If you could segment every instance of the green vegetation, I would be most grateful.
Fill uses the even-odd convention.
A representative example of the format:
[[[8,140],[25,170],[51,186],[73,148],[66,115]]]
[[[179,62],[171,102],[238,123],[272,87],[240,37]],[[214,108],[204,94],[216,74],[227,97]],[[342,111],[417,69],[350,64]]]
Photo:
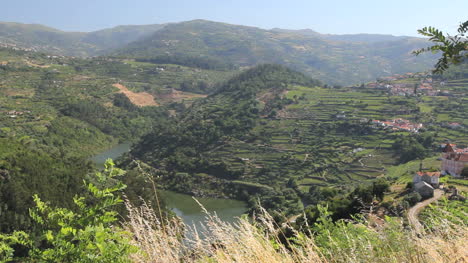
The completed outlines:
[[[466,205],[466,201],[450,200],[446,198],[442,198],[441,200],[438,200],[435,204],[431,205],[423,210],[420,217],[425,226],[426,230],[433,231],[439,229],[443,227],[450,228],[455,228],[461,225],[465,227],[468,221],[468,206]]]
[[[435,67],[434,73],[441,73],[448,69],[449,64],[457,64],[464,61],[468,58],[468,40],[466,40],[465,36],[468,31],[468,20],[459,26],[457,35],[453,36],[448,35],[444,37],[444,33],[435,28],[431,27],[425,27],[422,29],[418,30],[419,34],[430,38],[429,40],[435,44],[435,45],[417,51],[414,53],[418,55],[427,51],[438,52],[438,51],[442,52],[442,57],[438,61]]]
[[[422,134],[424,135],[415,136],[409,137],[411,136],[401,137],[397,138],[393,144],[392,147],[395,151],[399,153],[399,162],[404,163],[417,159],[423,159],[429,155],[428,149],[432,147],[434,143],[434,137],[430,134]]]
[[[27,229],[31,227],[31,221],[28,215],[28,210],[33,204],[32,194],[38,194],[48,200],[54,205],[59,205],[65,207],[69,207],[74,195],[81,191],[80,183],[84,175],[88,172],[92,171],[92,165],[82,158],[78,158],[70,156],[60,156],[60,152],[54,153],[50,153],[27,144],[27,141],[17,142],[10,139],[0,138],[0,216],[0,232],[9,232],[16,230]]]
[[[69,58],[50,57],[44,54],[14,50],[3,48],[0,52],[0,59],[3,63],[0,67],[2,77],[0,84],[0,230],[4,232],[31,229],[32,223],[28,215],[28,210],[33,204],[32,194],[38,194],[53,204],[68,208],[73,205],[71,197],[82,192],[81,182],[87,174],[96,169],[88,159],[93,154],[110,147],[121,141],[134,141],[150,130],[152,125],[164,122],[168,115],[166,107],[136,107],[128,98],[111,85],[119,81],[113,77],[120,74],[123,83],[138,70],[144,71],[145,67],[136,68],[121,61],[112,61],[104,59],[88,60]],[[123,178],[128,187],[126,193],[132,201],[138,201],[140,196],[150,201],[155,198],[144,185],[148,183],[147,178],[130,173]],[[160,83],[166,83],[180,75],[180,82],[196,79],[198,69],[175,66],[161,73]],[[165,91],[166,87],[154,85],[152,89]],[[172,103],[173,99],[169,98],[164,103]],[[210,79],[205,75],[202,69],[203,78]]]
[[[0,136],[22,145],[28,151],[63,159],[86,158],[93,153],[121,141],[136,141],[142,138],[128,158],[135,157],[159,170],[152,170],[152,175],[159,176],[164,188],[200,195],[229,197],[247,200],[254,209],[258,200],[269,210],[282,209],[283,214],[295,214],[303,208],[301,200],[317,201],[313,189],[329,187],[341,195],[349,194],[358,185],[390,172],[395,164],[433,155],[438,150],[435,144],[448,140],[464,145],[468,142],[463,129],[449,129],[443,126],[450,120],[466,124],[465,112],[453,110],[464,106],[465,92],[463,80],[445,78],[447,90],[458,95],[448,103],[444,97],[410,97],[388,96],[381,91],[363,87],[332,87],[280,66],[266,65],[253,68],[233,77],[236,72],[211,60],[197,59],[187,56],[166,56],[150,58],[144,61],[139,59],[103,58],[84,59],[53,57],[38,53],[1,49],[2,60],[7,61],[0,68],[4,77],[1,83]],[[374,119],[386,120],[395,118],[402,118],[425,123],[426,131],[416,134],[375,128],[370,121]],[[133,93],[146,92],[152,95],[159,106],[138,107],[114,86],[117,82]],[[147,180],[137,176],[133,190]],[[73,180],[84,177],[81,173],[70,176]],[[129,165],[129,159],[122,165]]]
[[[174,56],[165,55],[151,58],[142,58],[136,59],[136,61],[143,62],[147,62],[157,64],[173,64],[186,66],[191,67],[195,67],[205,69],[218,70],[216,69],[225,70],[234,69],[234,66],[226,63],[219,60],[204,58],[196,57],[178,56]]]
[[[65,208],[57,208],[48,204],[40,199],[38,195],[34,195],[35,208],[30,211],[30,215],[35,224],[35,231],[30,233],[16,231],[10,235],[0,234],[0,262],[16,261],[41,262],[130,262],[129,255],[137,249],[130,244],[131,235],[116,226],[115,222],[119,219],[116,206],[123,203],[119,193],[126,187],[116,178],[123,175],[123,170],[115,168],[112,161],[108,159],[104,173],[98,173],[85,184],[88,195],[80,197],[76,196],[65,201],[73,201],[75,207],[73,210]]]
[[[304,212],[304,216],[299,219],[299,224],[304,226],[308,225],[312,225],[320,220],[320,216],[324,213],[320,210],[327,206],[327,214],[335,221],[342,219],[350,219],[363,210],[371,206],[373,201],[377,201],[382,202],[386,192],[389,192],[390,188],[390,183],[383,178],[376,179],[376,181],[369,185],[361,185],[357,187],[351,192],[344,195],[332,188],[316,187],[310,189],[310,200],[313,205],[307,207]]]
[[[436,258],[444,261],[458,255],[453,253],[463,248],[465,242],[466,228],[461,228],[454,225],[452,232],[442,231],[451,234],[449,238],[443,234],[425,237],[414,243],[414,233],[406,230],[398,220],[388,217],[384,221],[386,227],[374,230],[366,219],[357,217],[351,222],[340,221],[334,222],[330,213],[326,207],[318,205],[319,216],[316,222],[300,232],[294,230],[294,226],[290,224],[278,226],[270,215],[261,210],[257,217],[258,221],[253,223],[246,218],[241,218],[235,226],[221,221],[214,215],[207,215],[205,239],[196,238],[190,246],[180,236],[185,226],[160,218],[149,206],[135,207],[126,203],[129,216],[128,221],[121,226],[116,225],[118,214],[116,208],[123,203],[120,195],[125,186],[118,178],[125,172],[115,167],[112,161],[107,160],[103,173],[98,173],[88,179],[85,183],[87,195],[72,198],[76,209],[56,208],[43,201],[35,194],[34,199],[36,207],[30,211],[31,217],[36,224],[35,232],[16,231],[11,234],[0,234],[0,262],[7,262],[227,262],[238,260],[242,262],[250,262],[252,256],[262,262],[349,262],[350,257],[356,262],[400,262],[404,261],[421,262]],[[371,188],[379,193],[389,185],[378,183]],[[450,209],[448,219],[461,214],[452,214],[454,209]],[[434,230],[441,231],[441,226],[434,226]],[[191,232],[191,236],[198,236],[199,232]],[[432,248],[435,240],[438,248]]]
[[[157,175],[162,186],[173,190],[200,195],[229,197],[247,200],[252,208],[256,207],[259,199],[262,206],[272,211],[289,205],[290,209],[282,209],[283,214],[293,214],[301,209],[300,199],[314,203],[320,200],[320,189],[332,189],[335,195],[347,196],[357,186],[367,181],[369,185],[377,176],[386,175],[395,180],[409,171],[395,172],[393,166],[416,159],[424,159],[439,153],[438,143],[447,140],[463,144],[467,139],[462,130],[452,131],[436,123],[423,122],[428,128],[417,133],[378,128],[371,124],[372,119],[406,118],[414,122],[421,121],[417,104],[419,97],[382,96],[381,91],[364,88],[340,88],[320,87],[320,83],[309,80],[304,76],[277,66],[264,65],[247,71],[229,81],[211,96],[196,102],[176,119],[155,127],[154,131],[143,137],[133,150],[131,158],[136,158],[158,169]],[[351,210],[358,211],[360,206],[350,204],[341,204]],[[447,113],[451,117],[458,112],[447,109]],[[433,114],[431,106],[427,115]]]
[[[113,57],[78,58],[55,56],[0,47],[0,232],[0,261],[41,262],[153,262],[157,259],[204,262],[245,261],[233,251],[244,251],[250,257],[253,249],[267,256],[259,257],[261,262],[275,262],[269,255],[282,262],[345,261],[351,257],[356,262],[411,262],[424,261],[426,251],[413,241],[414,236],[397,220],[387,216],[403,216],[406,208],[420,201],[422,196],[411,192],[411,178],[418,169],[437,169],[441,143],[449,142],[468,147],[467,64],[461,63],[439,75],[407,74],[403,77],[379,79],[376,84],[356,87],[329,86],[307,76],[316,74],[326,80],[333,79],[327,74],[335,72],[334,83],[359,81],[381,74],[382,68],[403,60],[411,47],[422,44],[417,39],[399,38],[390,43],[372,41],[384,36],[342,36],[351,43],[336,42],[340,37],[324,37],[308,31],[263,30],[202,21],[192,21],[164,26],[124,27],[92,33],[66,33],[38,26],[3,24],[5,37],[20,47],[34,46],[33,50],[41,50],[50,44],[62,52],[82,55],[99,53],[101,48],[117,48],[155,32],[154,36],[132,43]],[[172,220],[155,192],[159,187],[202,196],[234,198],[246,201],[252,214],[259,215],[258,221],[241,219],[235,230],[210,216],[208,226],[212,232],[205,241],[189,248],[184,247],[183,225]],[[423,211],[422,219],[436,241],[447,235],[438,235],[447,223],[449,231],[461,231],[445,243],[458,249],[466,236],[466,205],[460,201],[443,200]],[[123,141],[135,143],[131,151],[118,161],[118,166],[127,168],[126,174],[109,160],[104,171],[92,176],[96,169],[89,160],[90,155]],[[423,124],[417,132],[375,123],[398,118]],[[466,180],[444,176],[440,182],[466,191]],[[386,90],[393,84],[410,86],[412,91],[403,95]],[[292,65],[302,73],[274,64],[255,65],[264,61]],[[419,90],[429,85],[442,90],[432,94]],[[125,209],[122,205],[121,192],[130,200]],[[332,56],[322,51],[324,47],[333,49]],[[355,76],[348,63],[361,72]],[[154,212],[148,203],[156,204],[159,210]],[[50,43],[41,41],[47,33]],[[13,37],[15,30],[25,33]],[[406,64],[397,70],[407,71]],[[238,66],[250,67],[241,71]]]

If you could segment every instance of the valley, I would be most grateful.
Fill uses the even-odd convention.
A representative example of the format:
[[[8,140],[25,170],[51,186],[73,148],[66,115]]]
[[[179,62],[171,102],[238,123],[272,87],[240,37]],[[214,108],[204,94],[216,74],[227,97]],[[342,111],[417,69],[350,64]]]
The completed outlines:
[[[0,259],[15,246],[21,247],[11,258],[41,253],[42,259],[49,257],[46,251],[29,249],[37,244],[64,241],[69,249],[83,241],[74,240],[76,232],[93,241],[77,251],[94,250],[94,244],[119,246],[126,242],[126,249],[149,249],[140,242],[165,243],[158,256],[164,252],[196,258],[195,251],[208,259],[223,249],[231,235],[241,240],[246,237],[272,247],[270,253],[290,253],[296,248],[321,246],[320,259],[330,259],[347,244],[352,243],[357,252],[371,242],[377,250],[392,254],[400,242],[415,250],[415,237],[439,238],[440,229],[464,233],[466,214],[468,130],[468,62],[461,61],[439,73],[430,71],[439,55],[429,54],[416,56],[411,52],[428,44],[426,39],[373,34],[339,35],[321,34],[311,30],[263,29],[202,20],[143,26],[123,26],[91,32],[66,32],[38,25],[0,22],[0,234]],[[418,212],[421,226],[413,214],[407,222],[409,208],[420,206],[436,192],[438,200]],[[193,229],[209,229],[197,239]],[[418,225],[416,233],[406,233],[411,224]],[[450,213],[445,222],[434,217]],[[21,242],[23,233],[32,237]],[[105,236],[100,243],[92,238]],[[150,231],[154,236],[143,236]]]
[[[203,211],[201,206],[195,201],[191,195],[183,194],[167,190],[160,191],[162,202],[179,217],[180,217],[187,226],[201,228],[205,219],[206,213]],[[216,213],[221,220],[228,222],[235,222],[236,218],[239,217],[247,211],[246,203],[239,201],[230,199],[210,198],[196,197],[197,201],[206,209],[208,213]],[[104,164],[108,158],[116,160],[131,149],[131,143],[121,143],[94,156],[91,159],[98,169],[104,169]]]
[[[416,141],[421,147],[418,158],[431,157],[439,151],[435,144],[448,141],[463,145],[468,144],[466,110],[451,110],[466,106],[466,91],[463,75],[452,79],[432,79],[435,90],[442,82],[445,93],[440,96],[421,94],[413,96],[395,94],[392,87],[413,86],[417,83],[426,83],[427,73],[400,78],[383,78],[365,85],[344,87],[325,85],[304,75],[279,66],[265,65],[239,73],[236,69],[208,69],[127,59],[106,58],[82,59],[3,49],[2,110],[2,137],[24,140],[48,151],[68,148],[63,154],[85,158],[120,141],[134,142],[135,146],[121,164],[125,167],[135,158],[158,172],[151,172],[152,176],[158,176],[162,188],[198,196],[232,198],[247,201],[252,209],[256,199],[261,198],[264,206],[272,210],[281,207],[289,207],[285,215],[298,212],[306,204],[316,201],[313,193],[318,188],[333,188],[345,194],[361,184],[383,176],[395,181],[404,174],[388,176],[388,170],[403,161],[396,144],[398,140]],[[418,133],[379,128],[375,121],[396,119],[419,123],[423,128]],[[461,128],[451,129],[448,123],[458,123]],[[34,81],[39,85],[20,81]],[[454,106],[447,107],[447,100]],[[67,127],[73,123],[73,131]]]

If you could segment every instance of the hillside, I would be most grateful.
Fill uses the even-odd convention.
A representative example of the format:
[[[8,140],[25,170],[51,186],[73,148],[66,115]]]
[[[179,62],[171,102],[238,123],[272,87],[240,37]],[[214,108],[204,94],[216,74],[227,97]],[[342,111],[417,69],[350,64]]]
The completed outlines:
[[[199,69],[174,65],[136,62],[131,60],[113,60],[101,58],[84,59],[49,55],[39,53],[0,48],[0,201],[1,205],[0,222],[0,232],[29,228],[32,221],[28,219],[28,209],[33,205],[32,194],[36,193],[45,198],[53,204],[67,206],[72,205],[72,197],[82,190],[81,183],[85,176],[94,169],[89,157],[120,142],[132,142],[151,130],[152,125],[164,123],[170,114],[175,114],[198,99],[205,97],[206,92],[210,92],[216,84],[231,76],[232,72]],[[129,185],[138,184],[140,176],[127,176]],[[137,185],[138,193],[130,196],[145,195]]]
[[[269,200],[281,197],[283,201],[266,201],[268,208],[288,207],[292,211],[297,208],[298,198],[314,200],[317,187],[331,187],[345,191],[386,174],[391,167],[418,158],[424,159],[435,154],[438,150],[436,144],[447,140],[464,145],[468,143],[464,128],[454,130],[447,126],[447,120],[462,121],[464,114],[448,107],[442,108],[435,106],[448,98],[441,96],[395,96],[374,88],[325,88],[319,86],[319,82],[309,79],[304,75],[279,66],[263,65],[246,71],[230,80],[214,94],[196,102],[181,115],[170,123],[157,126],[136,145],[132,152],[133,156],[158,169],[162,187],[202,196],[220,196],[249,199],[256,195]],[[401,118],[408,125],[421,125],[425,128],[415,132],[402,129],[379,128],[371,120],[397,120]],[[460,99],[453,99],[449,104],[458,109],[463,103],[467,93],[466,88],[459,92]],[[412,81],[421,82],[420,78]]]
[[[367,43],[372,43],[390,41],[402,40],[406,38],[411,38],[404,36],[398,36],[379,34],[341,34],[343,35],[335,34],[321,34],[317,32],[310,29],[292,30],[275,28],[270,31],[273,31],[283,33],[293,33],[300,34],[306,36],[317,37],[330,40],[346,42]]]
[[[351,255],[356,262],[395,261],[427,262],[430,257],[446,263],[450,257],[463,259],[462,249],[466,238],[466,207],[462,201],[450,202],[444,199],[423,211],[421,218],[427,226],[422,238],[407,230],[401,218],[413,195],[405,188],[418,168],[437,169],[440,165],[437,156],[440,142],[448,141],[466,146],[468,142],[466,64],[455,67],[444,76],[433,76],[427,73],[396,75],[357,87],[331,87],[282,65],[264,64],[238,72],[217,60],[166,56],[144,59],[98,57],[83,59],[0,48],[0,226],[1,260],[32,261],[74,261],[88,257],[91,263],[102,256],[108,261],[165,262],[249,261],[253,256],[263,262],[276,260],[280,262],[348,262]],[[123,190],[132,204],[140,205],[142,199],[164,208],[154,190],[155,186],[199,196],[212,196],[245,200],[258,222],[243,216],[235,227],[210,216],[205,238],[198,239],[196,246],[188,245],[182,234],[190,227],[171,217],[166,209],[155,211],[146,206],[118,206]],[[121,141],[139,141],[118,164],[128,169],[126,173],[108,163],[109,168],[93,177],[94,168],[87,158],[93,153]],[[440,180],[465,192],[467,182],[447,176]],[[406,85],[412,92],[403,94],[392,92],[399,85]],[[440,221],[441,215],[450,220],[451,227]],[[30,196],[37,193],[44,202]],[[259,204],[273,214],[267,215]],[[405,129],[417,126],[417,130]]]
[[[44,52],[57,55],[82,56],[92,56],[107,53],[109,50],[121,47],[131,42],[147,36],[165,26],[163,25],[120,26],[88,33],[82,32],[67,32],[40,25],[5,22],[0,22],[0,47],[9,47]]]
[[[434,56],[428,55],[417,57],[411,54],[412,50],[428,45],[425,40],[418,38],[375,35],[346,35],[340,36],[322,35],[311,30],[265,30],[253,27],[233,25],[201,20],[191,21],[168,25],[147,38],[131,43],[126,47],[113,53],[122,56],[147,57],[167,55],[201,57],[222,60],[240,66],[249,66],[264,63],[271,63],[282,64],[305,73],[310,76],[332,84],[352,84],[366,82],[380,76],[397,73],[420,71],[428,70],[434,63]]]
[[[382,76],[397,73],[424,71],[431,67],[435,60],[435,55],[413,56],[410,51],[426,45],[426,41],[419,38],[372,34],[338,35],[321,34],[309,29],[301,30],[271,29],[267,30],[258,28],[220,23],[202,20],[195,20],[186,22],[156,25],[122,26],[91,32],[66,32],[43,26],[4,22],[0,23],[0,46],[44,52],[59,55],[79,56],[116,55],[123,57],[165,60],[170,57],[177,62],[189,60],[202,60],[201,63],[218,64],[228,68],[250,66],[265,63],[282,64],[330,84],[350,85],[366,82]]]
[[[81,42],[95,46],[96,50],[92,51],[89,55],[102,55],[106,54],[111,50],[118,48],[137,40],[141,39],[150,35],[159,30],[165,26],[164,24],[154,24],[152,25],[127,25],[119,26],[111,28],[87,33],[81,38]]]
[[[1,128],[9,128],[11,134],[30,136],[39,131],[46,131],[52,120],[63,115],[78,118],[97,127],[102,131],[121,139],[128,139],[145,133],[146,128],[140,127],[150,120],[151,111],[157,112],[168,110],[163,107],[152,107],[146,108],[137,106],[165,106],[172,103],[189,104],[213,90],[215,84],[228,78],[234,73],[226,71],[207,70],[168,64],[159,64],[102,58],[85,59],[48,55],[34,52],[18,51],[0,47],[0,70],[2,77],[0,84],[0,92]],[[8,117],[10,111],[30,112],[29,116]],[[147,115],[143,120],[140,115]],[[117,128],[120,124],[126,127]],[[127,128],[133,129],[132,133]],[[129,120],[135,118],[134,122]]]

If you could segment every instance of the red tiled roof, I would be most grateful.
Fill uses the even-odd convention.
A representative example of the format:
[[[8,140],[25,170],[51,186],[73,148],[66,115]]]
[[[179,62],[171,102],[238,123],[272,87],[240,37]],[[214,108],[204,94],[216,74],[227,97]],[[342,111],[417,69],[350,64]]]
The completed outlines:
[[[441,173],[439,172],[425,172],[419,171],[418,170],[417,175],[421,176],[425,175],[430,176],[439,177]]]
[[[458,154],[458,158],[456,158],[457,161],[466,162],[468,162],[468,153],[460,153],[462,154]]]
[[[457,146],[455,144],[451,144],[447,143],[443,150],[443,152],[454,152],[454,148]]]

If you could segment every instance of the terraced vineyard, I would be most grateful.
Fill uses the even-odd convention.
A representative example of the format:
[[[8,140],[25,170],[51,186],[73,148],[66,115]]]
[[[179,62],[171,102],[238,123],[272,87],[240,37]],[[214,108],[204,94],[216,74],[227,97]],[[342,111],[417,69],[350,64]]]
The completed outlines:
[[[358,184],[376,177],[385,174],[385,167],[395,164],[395,158],[390,150],[392,142],[389,132],[372,129],[369,123],[370,118],[408,117],[408,115],[393,115],[387,110],[397,106],[388,103],[388,98],[373,93],[357,92],[350,90],[333,90],[321,88],[310,88],[297,86],[290,89],[285,97],[292,99],[302,96],[298,103],[290,105],[278,113],[278,119],[263,118],[255,128],[253,133],[262,134],[269,134],[271,139],[266,143],[249,143],[241,141],[233,141],[212,153],[212,158],[229,164],[231,169],[243,172],[242,180],[268,185],[272,182],[271,173],[278,174],[275,178],[285,184],[292,178],[297,180],[300,189],[306,193],[311,185],[325,186],[330,184],[343,186],[344,182],[348,185]],[[346,117],[339,118],[335,115],[345,113]],[[268,174],[263,171],[273,171]]]
[[[211,164],[218,164],[224,172],[212,173],[210,169],[199,171],[199,185],[195,187],[202,193],[210,195],[226,195],[219,189],[227,190],[219,184],[231,184],[231,189],[244,188],[251,192],[294,188],[299,195],[308,193],[311,187],[332,187],[343,190],[352,189],[358,185],[372,181],[377,177],[390,175],[389,170],[400,162],[399,152],[392,148],[398,138],[416,138],[421,134],[431,137],[433,141],[426,150],[425,156],[437,156],[439,150],[436,145],[447,140],[464,145],[468,139],[464,129],[454,130],[443,126],[445,122],[437,121],[437,116],[442,115],[451,120],[465,124],[465,120],[459,119],[465,115],[447,106],[443,109],[438,106],[439,101],[450,101],[454,105],[460,105],[466,96],[464,88],[460,89],[457,97],[425,96],[406,97],[389,95],[386,91],[368,88],[335,88],[289,84],[282,88],[267,86],[256,92],[253,100],[236,98],[231,93],[222,91],[201,101],[188,110],[189,114],[183,121],[200,118],[198,122],[217,123],[223,114],[211,114],[223,108],[232,113],[238,105],[256,105],[257,119],[251,130],[242,135],[225,137],[200,155]],[[421,122],[424,128],[418,133],[379,128],[372,124],[372,120],[390,120],[402,118],[414,123]],[[455,90],[449,81],[447,87],[451,92]],[[400,177],[411,171],[393,176]],[[418,79],[405,80],[416,83]],[[184,155],[186,159],[191,159],[190,155]],[[156,148],[165,146],[154,144]],[[177,190],[182,190],[173,182]],[[174,168],[166,163],[165,167]],[[157,168],[160,163],[155,161]],[[241,84],[238,89],[244,89]]]

